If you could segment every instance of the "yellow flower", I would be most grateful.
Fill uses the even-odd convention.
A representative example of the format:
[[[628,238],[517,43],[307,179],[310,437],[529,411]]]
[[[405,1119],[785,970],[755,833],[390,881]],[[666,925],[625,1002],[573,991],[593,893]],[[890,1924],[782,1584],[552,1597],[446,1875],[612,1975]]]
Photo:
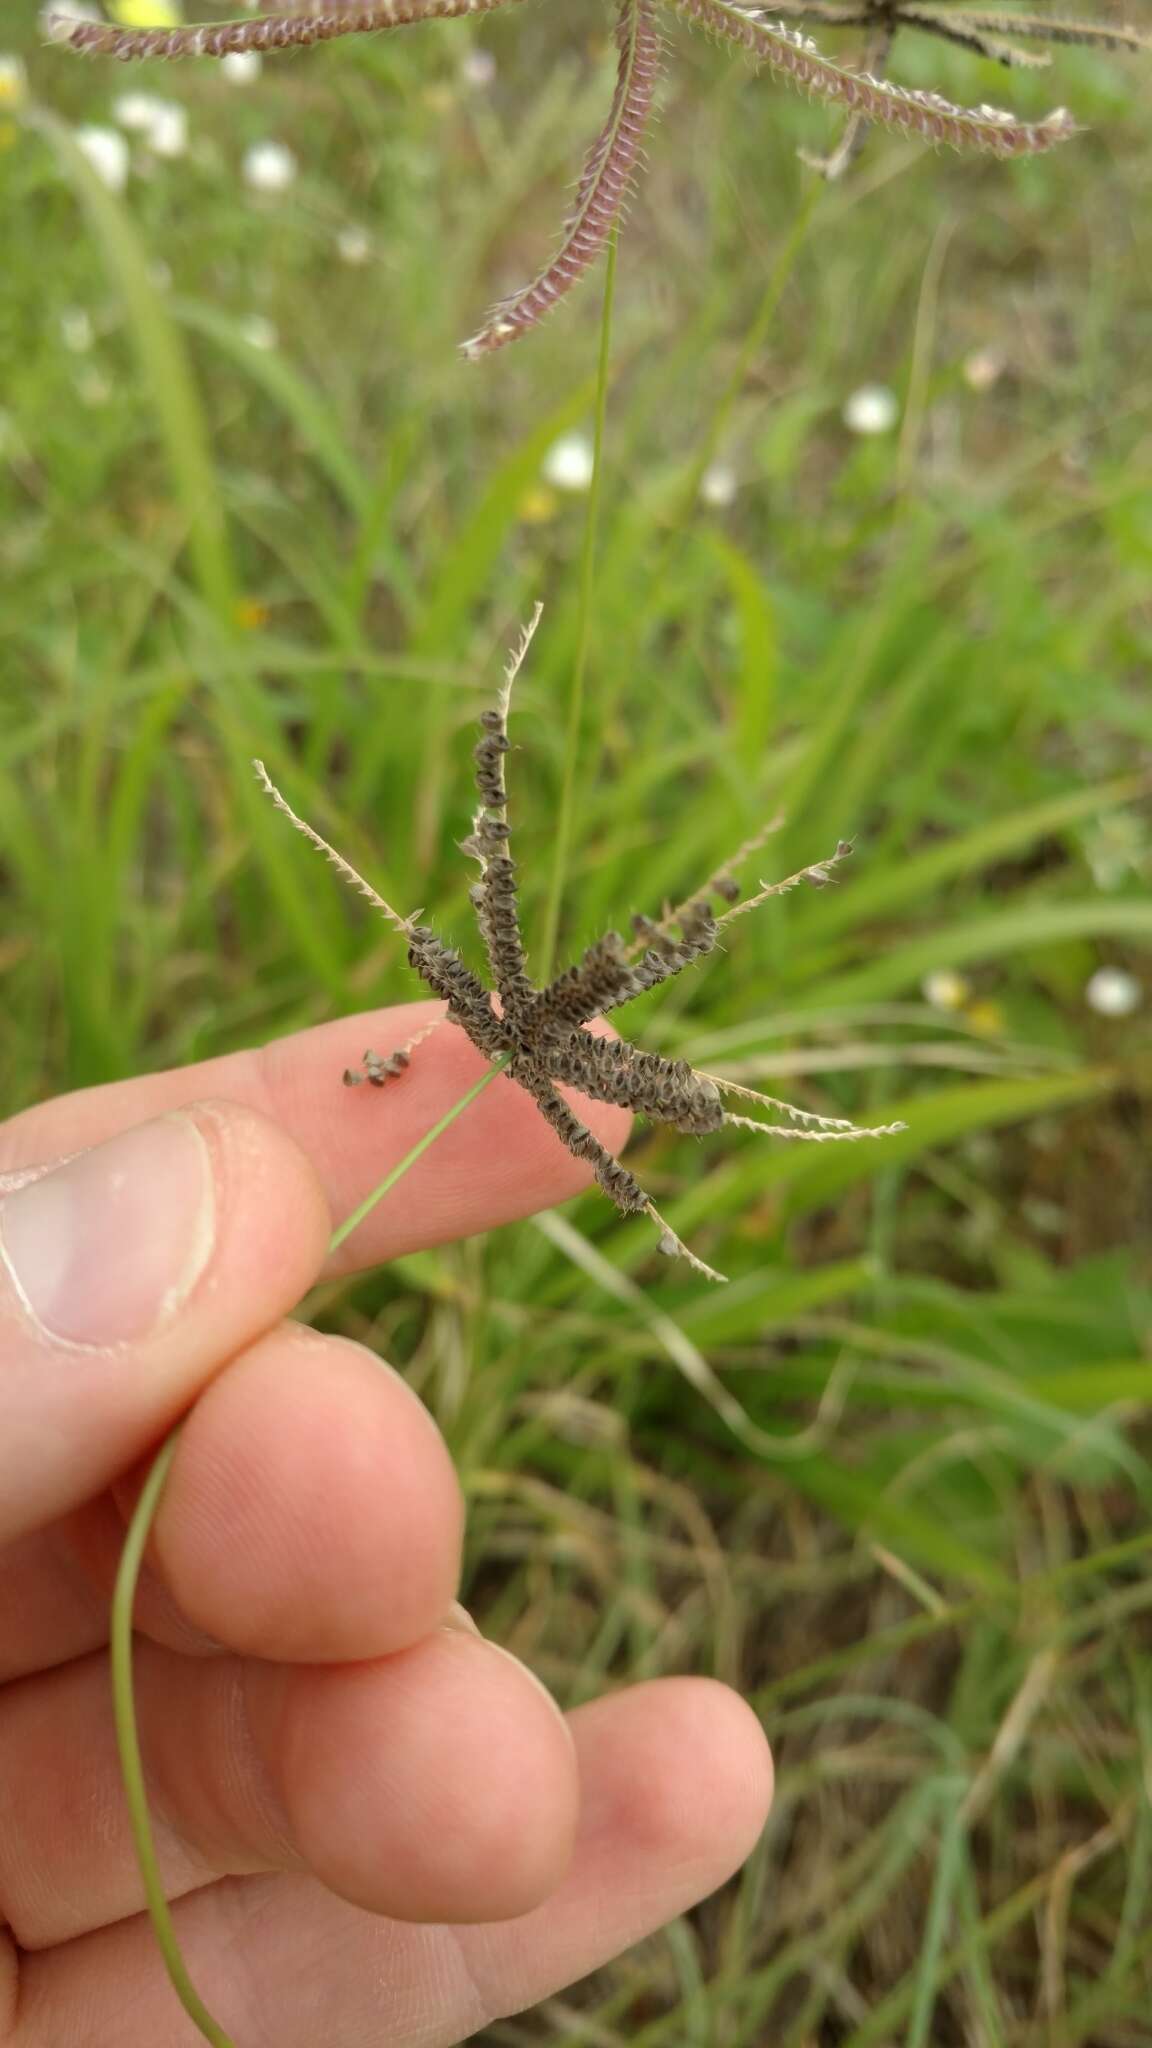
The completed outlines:
[[[23,106],[27,97],[27,82],[25,66],[21,58],[14,55],[0,54],[0,110],[7,112],[16,110]]]
[[[970,987],[964,977],[948,969],[941,969],[928,974],[922,985],[922,992],[926,1000],[936,1009],[947,1011],[955,1011],[964,1007],[970,996]]]
[[[183,24],[183,10],[180,0],[110,0],[109,11],[116,22],[125,28],[174,28]]]
[[[558,503],[555,493],[545,488],[536,487],[528,490],[520,501],[519,514],[522,521],[531,525],[541,525],[549,523],[557,515]]]
[[[1000,1005],[992,999],[981,999],[967,1004],[963,1012],[964,1020],[971,1031],[980,1036],[990,1038],[1002,1036],[1005,1030],[1005,1017]]]

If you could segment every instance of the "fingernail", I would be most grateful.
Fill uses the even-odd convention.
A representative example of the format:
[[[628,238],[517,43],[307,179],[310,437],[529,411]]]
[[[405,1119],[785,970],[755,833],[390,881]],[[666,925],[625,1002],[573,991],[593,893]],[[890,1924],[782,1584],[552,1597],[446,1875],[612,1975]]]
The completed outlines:
[[[530,1667],[505,1647],[485,1638],[485,1645],[488,1650],[496,1652],[516,1667],[523,1677],[529,1680],[544,1699],[565,1728],[570,1732],[568,1720],[563,1709],[544,1683]]]
[[[474,1636],[480,1636],[481,1632],[473,1617],[461,1603],[454,1601],[444,1616],[440,1626],[448,1629],[470,1634]]]
[[[470,1635],[482,1641],[486,1651],[494,1653],[513,1665],[523,1677],[531,1682],[567,1730],[569,1726],[565,1712],[537,1674],[511,1651],[485,1637],[470,1613],[458,1602],[453,1602],[439,1626],[451,1634]]]
[[[48,1336],[63,1343],[102,1348],[141,1339],[169,1319],[184,1303],[207,1263],[214,1242],[215,1206],[212,1164],[204,1138],[190,1117],[178,1112],[135,1128],[80,1155],[7,1196],[0,1207],[0,1252],[26,1309]]]

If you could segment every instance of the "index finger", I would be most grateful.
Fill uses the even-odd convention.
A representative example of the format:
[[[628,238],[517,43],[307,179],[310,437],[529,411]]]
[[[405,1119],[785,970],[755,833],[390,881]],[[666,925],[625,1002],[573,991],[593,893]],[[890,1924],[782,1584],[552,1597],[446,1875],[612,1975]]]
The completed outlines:
[[[443,1005],[425,1001],[350,1016],[286,1038],[190,1066],[80,1091],[22,1112],[0,1130],[0,1181],[86,1148],[157,1115],[213,1096],[251,1106],[281,1125],[310,1159],[325,1189],[334,1221],[341,1222],[484,1073],[487,1063],[459,1028],[446,1022],[413,1052],[411,1065],[382,1089],[344,1087],[342,1070],[358,1065],[367,1046],[386,1056],[442,1015]],[[567,1151],[524,1090],[501,1074],[485,1089],[326,1264],[328,1277],[499,1226],[569,1198],[591,1184],[590,1169]],[[565,1090],[577,1113],[611,1152],[622,1148],[631,1125],[628,1113]]]

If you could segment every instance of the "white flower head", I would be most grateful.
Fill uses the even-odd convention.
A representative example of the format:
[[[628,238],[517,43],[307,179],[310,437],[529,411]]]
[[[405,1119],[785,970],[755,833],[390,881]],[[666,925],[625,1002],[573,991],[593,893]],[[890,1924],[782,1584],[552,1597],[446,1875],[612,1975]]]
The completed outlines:
[[[844,404],[841,417],[846,427],[855,434],[869,436],[885,434],[893,429],[899,419],[899,403],[895,393],[888,387],[880,385],[863,385],[852,393]]]
[[[288,146],[272,139],[252,146],[243,157],[242,172],[244,180],[251,190],[264,194],[278,194],[288,189],[294,182],[298,171],[297,159]]]
[[[491,86],[495,79],[497,68],[495,59],[490,52],[479,48],[469,52],[460,67],[461,76],[466,86],[478,90]]]
[[[220,64],[221,73],[234,85],[245,85],[251,83],[260,76],[263,66],[262,55],[256,51],[236,51],[225,55]]]
[[[1140,982],[1126,969],[1115,966],[1105,966],[1095,972],[1086,984],[1085,997],[1090,1008],[1099,1015],[1109,1018],[1124,1018],[1134,1013],[1141,1004],[1143,992]]]
[[[186,109],[175,103],[170,103],[164,110],[163,115],[158,115],[148,138],[151,149],[156,155],[169,160],[177,159],[186,153],[188,144],[188,123]]]
[[[188,122],[186,110],[181,104],[144,93],[133,92],[119,97],[114,103],[113,112],[118,125],[131,133],[138,134],[156,156],[172,159],[178,158],[187,152]]]
[[[926,976],[922,984],[922,992],[926,1000],[936,1009],[947,1012],[959,1011],[969,998],[970,990],[968,982],[953,970],[941,969],[932,972]]]
[[[279,338],[277,329],[272,321],[261,315],[252,315],[243,324],[242,330],[244,338],[251,347],[262,352],[273,352],[277,347]]]
[[[973,351],[963,360],[962,373],[966,384],[973,392],[982,393],[991,389],[1002,378],[1008,366],[1008,359],[1003,349],[994,344],[988,344]]]
[[[699,494],[702,503],[718,509],[726,509],[734,503],[738,489],[738,481],[735,471],[730,464],[718,460],[708,467],[701,478]]]
[[[81,127],[75,133],[75,141],[102,182],[111,190],[118,193],[123,191],[127,184],[130,167],[129,145],[118,130],[95,125]]]
[[[342,261],[352,267],[360,267],[369,261],[372,249],[371,239],[366,229],[355,224],[349,224],[340,230],[336,242],[337,251]]]
[[[131,133],[147,133],[152,125],[158,110],[163,108],[166,103],[153,94],[133,91],[117,97],[113,103],[113,116],[119,126]]]
[[[544,460],[543,473],[545,480],[555,488],[566,492],[581,493],[588,491],[591,485],[594,468],[594,445],[587,435],[575,431],[564,436],[554,443]]]
[[[22,106],[27,96],[27,72],[22,58],[14,54],[0,53],[0,111],[6,112],[15,110]]]

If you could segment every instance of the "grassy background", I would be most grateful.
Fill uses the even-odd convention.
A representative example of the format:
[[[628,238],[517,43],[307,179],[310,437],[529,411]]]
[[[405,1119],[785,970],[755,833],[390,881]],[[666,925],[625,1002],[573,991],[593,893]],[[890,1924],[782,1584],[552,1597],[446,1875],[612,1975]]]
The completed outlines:
[[[470,1600],[568,1702],[643,1673],[713,1671],[761,1706],[781,1763],[777,1811],[751,1866],[717,1899],[573,1993],[484,2037],[494,2043],[1128,2048],[1152,2042],[1152,1535],[1147,1011],[1109,1022],[1084,1000],[1098,964],[1149,971],[1152,344],[1147,73],[1084,54],[1007,95],[1033,112],[1067,98],[1090,129],[1073,147],[1015,169],[958,163],[883,138],[801,228],[810,183],[794,152],[828,139],[825,116],[678,33],[651,165],[623,244],[578,844],[566,898],[567,945],[690,885],[767,813],[785,810],[780,872],[855,834],[859,854],[836,891],[800,893],[738,927],[731,953],[629,1013],[632,1034],[830,1112],[908,1119],[902,1139],[834,1150],[641,1136],[634,1156],[672,1222],[734,1281],[711,1292],[599,1200],[362,1281],[322,1309],[404,1365],[448,1432],[472,1499]],[[201,1056],[411,990],[398,951],[257,799],[252,753],[395,901],[425,903],[465,943],[469,726],[532,599],[548,610],[519,699],[515,791],[529,924],[541,929],[574,642],[584,502],[542,482],[542,458],[560,433],[589,426],[599,306],[595,284],[535,338],[478,369],[453,354],[492,296],[539,260],[607,88],[606,13],[592,3],[381,39],[272,65],[245,90],[200,66],[133,74],[39,50],[30,7],[3,34],[30,58],[32,104],[0,134],[0,641],[6,650],[0,733],[6,1102]],[[190,154],[136,169],[123,203],[94,182],[70,135],[139,85],[188,107]],[[990,66],[906,44],[900,75],[971,100],[1007,96]],[[259,200],[240,181],[243,149],[270,136],[291,144],[302,170],[290,194]],[[878,380],[902,400],[892,436],[854,438],[839,416],[852,389]],[[719,457],[740,481],[730,507],[700,501],[700,470]],[[969,984],[963,1008],[932,1009],[923,977],[952,968]],[[351,222],[369,230],[369,262],[342,264],[335,238]],[[764,296],[789,236],[798,245],[772,322]],[[491,84],[468,83],[466,53],[496,58]]]

